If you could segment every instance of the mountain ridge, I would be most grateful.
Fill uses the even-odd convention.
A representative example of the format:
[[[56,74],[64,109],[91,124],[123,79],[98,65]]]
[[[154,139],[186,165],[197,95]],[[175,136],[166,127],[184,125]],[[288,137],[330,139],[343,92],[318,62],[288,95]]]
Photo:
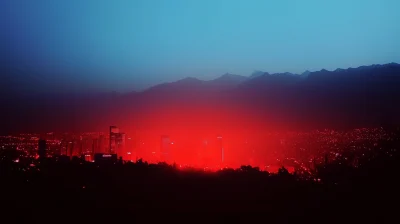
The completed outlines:
[[[306,77],[314,73],[318,73],[325,72],[323,73],[340,72],[344,72],[354,70],[367,69],[378,68],[394,66],[395,67],[400,67],[400,64],[393,62],[390,63],[384,64],[380,64],[364,65],[356,67],[350,67],[346,69],[340,68],[330,71],[326,69],[322,69],[318,71],[310,72],[312,71],[307,70],[300,74],[296,74],[288,72],[276,73],[271,73],[258,70],[256,70],[248,76],[237,75],[235,74],[226,73],[214,79],[207,81],[192,77],[188,77],[172,82],[162,83],[154,86],[156,86],[171,83],[175,83],[181,81],[189,79],[189,80],[193,80],[200,81],[205,83],[214,81],[219,80],[224,80],[228,78],[226,77],[239,77],[243,79],[240,81],[246,81],[263,76],[267,75],[268,76],[301,76]],[[148,88],[149,89],[153,87]]]
[[[385,64],[380,64],[364,65],[356,67],[350,67],[346,69],[340,68],[330,71],[326,69],[322,69],[314,72],[307,70],[300,74],[296,74],[288,72],[276,73],[272,73],[256,70],[248,76],[245,76],[227,73],[208,81],[199,79],[194,77],[187,77],[179,80],[157,84],[140,91],[130,91],[120,94],[130,94],[148,91],[152,89],[157,88],[166,84],[176,83],[187,83],[192,84],[194,83],[201,84],[217,82],[223,83],[229,81],[231,85],[236,84],[267,75],[278,76],[282,76],[289,75],[307,77],[311,74],[322,72],[328,73],[332,72],[336,73],[353,71],[354,70],[362,70],[375,69],[387,67],[400,67],[399,63],[392,62]],[[22,94],[26,88],[27,94],[34,90],[36,84],[40,86],[40,92],[46,93],[58,89],[55,87],[49,88],[48,92],[43,90],[51,86],[46,79],[47,75],[43,76],[36,72],[30,72],[25,69],[18,68],[12,69],[2,66],[1,70],[3,81],[2,86],[5,91]]]
[[[60,126],[64,128],[105,127],[111,123],[141,128],[164,128],[164,129],[197,127],[205,130],[209,127],[234,129],[246,127],[256,130],[271,129],[304,129],[327,128],[376,127],[382,125],[400,125],[400,68],[398,64],[391,63],[386,65],[374,66],[368,66],[331,71],[325,70],[310,72],[306,77],[289,73],[263,74],[252,78],[248,77],[240,82],[227,82],[222,85],[212,81],[204,81],[194,78],[186,78],[170,83],[161,84],[142,92],[134,92],[127,94],[106,94],[102,97],[51,97],[10,100],[3,104],[4,113],[8,115],[1,118],[6,130],[30,127],[42,127],[47,130],[53,130]],[[227,74],[223,77],[240,77]],[[51,111],[50,115],[43,111]]]

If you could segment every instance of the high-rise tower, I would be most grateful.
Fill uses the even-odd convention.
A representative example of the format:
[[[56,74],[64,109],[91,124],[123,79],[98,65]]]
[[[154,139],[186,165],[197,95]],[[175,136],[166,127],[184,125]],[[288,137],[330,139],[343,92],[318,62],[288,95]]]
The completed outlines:
[[[119,128],[115,126],[110,126],[109,141],[109,153],[112,154],[116,154],[117,148],[117,139],[119,132]]]

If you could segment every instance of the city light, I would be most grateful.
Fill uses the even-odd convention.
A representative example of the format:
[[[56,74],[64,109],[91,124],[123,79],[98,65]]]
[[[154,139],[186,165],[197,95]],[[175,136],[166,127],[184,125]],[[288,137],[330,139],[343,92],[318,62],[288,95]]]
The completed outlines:
[[[150,163],[156,163],[164,161],[170,164],[176,163],[191,167],[209,170],[218,170],[222,167],[238,168],[243,164],[250,164],[256,167],[261,167],[269,172],[276,172],[282,166],[286,166],[290,173],[300,169],[303,172],[310,173],[315,165],[337,161],[341,164],[351,164],[355,167],[359,167],[359,159],[368,156],[372,149],[381,148],[379,141],[394,139],[392,135],[381,128],[366,128],[347,131],[318,130],[307,132],[275,132],[265,133],[261,141],[250,135],[244,136],[239,135],[234,138],[225,137],[222,145],[222,135],[217,135],[216,141],[209,140],[199,137],[191,136],[200,140],[194,142],[189,138],[180,138],[180,136],[174,136],[175,141],[170,141],[169,136],[165,135],[161,138],[161,147],[154,134],[154,140],[148,137],[142,140],[140,136],[135,139],[115,128],[112,131],[118,131],[118,144],[113,145],[115,154],[109,152],[109,140],[107,134],[99,132],[79,133],[66,135],[53,132],[50,139],[46,139],[46,157],[50,159],[62,156],[72,159],[74,157],[84,157],[86,161],[93,161],[95,154],[100,154],[101,158],[122,158],[122,161],[134,161],[141,159]],[[22,154],[14,162],[20,162],[22,157],[35,159],[39,158],[38,149],[38,143],[39,135],[31,134],[0,136],[1,148],[13,147]],[[129,139],[137,141],[140,145],[129,144],[122,139]],[[394,151],[387,151],[387,155],[391,156]],[[148,142],[147,146],[143,146],[144,140]],[[348,156],[350,149],[353,156]],[[174,145],[173,149],[167,145]],[[135,155],[136,159],[131,157]]]

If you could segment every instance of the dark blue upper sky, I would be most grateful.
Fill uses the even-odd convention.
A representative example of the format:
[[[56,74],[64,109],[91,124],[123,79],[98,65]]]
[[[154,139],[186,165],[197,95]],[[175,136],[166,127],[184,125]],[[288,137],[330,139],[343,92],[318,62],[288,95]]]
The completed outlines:
[[[0,2],[3,13],[1,35],[3,47],[6,47],[8,62],[42,74],[51,74],[55,79],[66,80],[77,88],[89,87],[96,89],[116,90],[123,91],[144,88],[157,83],[176,80],[183,77],[192,76],[202,79],[212,79],[226,72],[248,76],[253,70],[261,70],[271,72],[289,72],[300,73],[306,70],[345,68],[378,63],[400,62],[400,12],[400,1],[396,0],[198,0],[117,0],[110,1],[94,0],[6,0]]]

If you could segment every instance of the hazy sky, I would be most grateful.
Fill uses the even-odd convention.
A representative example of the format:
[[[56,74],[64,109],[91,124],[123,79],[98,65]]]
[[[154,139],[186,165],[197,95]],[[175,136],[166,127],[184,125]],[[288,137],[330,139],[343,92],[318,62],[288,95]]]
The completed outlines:
[[[247,76],[255,70],[274,72],[289,72],[300,73],[306,70],[316,71],[324,68],[332,70],[338,67],[344,68],[377,63],[400,62],[400,0],[124,0],[2,0],[0,6],[2,11],[2,47],[6,49],[8,62],[41,73],[51,74],[65,80],[93,88],[121,90],[141,89],[153,84],[191,76],[206,79],[214,78],[228,72]]]

